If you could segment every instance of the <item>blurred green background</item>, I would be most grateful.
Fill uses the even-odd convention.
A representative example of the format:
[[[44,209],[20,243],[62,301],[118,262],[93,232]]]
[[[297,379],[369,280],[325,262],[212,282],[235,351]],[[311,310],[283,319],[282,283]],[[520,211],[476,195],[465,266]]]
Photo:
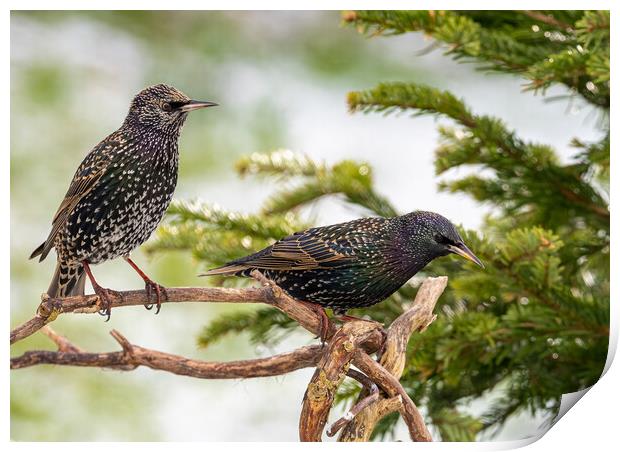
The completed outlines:
[[[377,115],[351,116],[346,111],[345,96],[348,91],[370,87],[381,81],[424,81],[463,97],[477,112],[496,115],[508,121],[523,138],[552,144],[566,160],[570,153],[566,135],[597,139],[596,116],[576,99],[569,100],[561,88],[550,89],[545,97],[521,93],[520,78],[504,76],[482,76],[467,65],[459,65],[437,52],[422,52],[430,44],[420,35],[405,35],[388,39],[364,39],[351,29],[341,27],[338,12],[12,12],[11,26],[11,326],[30,319],[53,273],[54,257],[39,264],[26,258],[47,235],[52,217],[79,162],[90,148],[121,124],[132,96],[146,85],[162,82],[174,85],[193,98],[217,101],[222,106],[191,115],[181,136],[180,178],[175,198],[198,198],[215,202],[230,210],[252,212],[275,186],[273,182],[238,179],[232,165],[240,155],[286,147],[332,163],[348,157],[371,162],[378,188],[402,211],[431,209],[474,229],[488,210],[463,196],[437,193],[432,153],[438,138],[433,118],[410,119],[404,116],[385,121]],[[77,368],[39,367],[11,372],[11,436],[15,440],[296,440],[299,407],[311,369],[278,378],[241,381],[211,381],[190,379],[144,369],[126,373]],[[68,315],[54,322],[55,329],[90,351],[116,351],[117,345],[107,333],[115,327],[136,344],[206,360],[228,360],[262,356],[312,342],[311,336],[299,333],[271,350],[251,346],[245,336],[230,337],[205,350],[195,347],[196,334],[216,313],[240,307],[183,304],[164,306],[158,317],[138,307],[116,310],[108,324],[99,316]],[[166,286],[203,285],[208,282],[195,276],[202,271],[186,254],[170,253],[149,260],[138,250],[134,257],[153,278]],[[141,288],[141,280],[122,262],[108,262],[94,269],[102,285],[117,289]],[[328,200],[317,203],[306,214],[322,224],[354,219],[360,214]],[[542,419],[525,413],[510,421],[496,439],[517,439],[533,435]],[[55,348],[42,334],[36,334],[11,348],[12,356],[34,348]],[[406,439],[406,430],[399,429],[395,438]],[[339,406],[330,416],[337,418],[343,409]]]

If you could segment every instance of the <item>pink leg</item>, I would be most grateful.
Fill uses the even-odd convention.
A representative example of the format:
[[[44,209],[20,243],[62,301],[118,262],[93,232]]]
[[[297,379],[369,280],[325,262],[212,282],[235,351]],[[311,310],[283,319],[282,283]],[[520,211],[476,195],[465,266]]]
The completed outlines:
[[[319,328],[319,333],[318,337],[320,338],[322,343],[325,343],[328,335],[330,326],[329,319],[324,308],[316,303],[298,300],[309,308],[316,313],[320,323]]]
[[[93,275],[89,265],[87,261],[82,261],[82,264],[87,275],[92,285],[95,292],[99,298],[103,306],[103,307],[99,312],[100,315],[107,316],[106,322],[110,319],[112,303],[110,297],[112,295],[118,297],[122,299],[123,298],[121,293],[113,290],[104,288],[98,284]]]
[[[143,279],[145,283],[145,288],[147,296],[147,302],[144,307],[149,310],[152,309],[153,304],[150,301],[152,292],[155,291],[156,299],[155,303],[157,307],[155,314],[159,313],[161,306],[161,299],[162,293],[167,301],[168,299],[166,288],[156,283],[149,278],[128,256],[124,256],[124,258],[129,264],[139,275]]]

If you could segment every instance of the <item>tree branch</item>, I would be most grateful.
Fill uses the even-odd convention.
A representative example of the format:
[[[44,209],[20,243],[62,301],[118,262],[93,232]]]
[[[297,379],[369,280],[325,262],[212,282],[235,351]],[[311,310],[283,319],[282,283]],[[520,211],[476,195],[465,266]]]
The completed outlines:
[[[551,26],[562,29],[566,31],[572,30],[571,25],[563,22],[557,19],[552,16],[539,11],[528,10],[524,10],[522,13],[533,19]]]
[[[317,367],[304,395],[299,426],[300,437],[301,441],[321,441],[322,433],[337,390],[346,375],[355,352],[358,348],[367,338],[381,329],[381,325],[376,322],[368,321],[352,321],[344,324],[336,333],[330,341],[327,349],[318,363]]]
[[[166,288],[168,297],[161,303],[198,302],[221,303],[264,303],[275,307],[284,312],[306,329],[314,334],[318,334],[320,324],[314,311],[290,297],[278,287],[265,278],[261,273],[255,270],[251,275],[265,286],[240,289],[236,288]],[[10,343],[12,344],[29,336],[57,318],[60,314],[73,313],[97,313],[102,307],[99,297],[95,295],[76,296],[63,298],[51,298],[44,294],[35,317],[12,330],[10,336]],[[119,292],[122,296],[112,298],[112,308],[143,305],[149,302],[145,289]],[[334,325],[330,324],[328,338],[334,335],[336,329]],[[376,337],[377,346],[380,338]]]
[[[64,352],[74,352],[79,353],[84,351],[81,348],[76,346],[65,337],[57,333],[49,326],[45,326],[40,331],[53,341],[57,346],[59,351]]]
[[[328,437],[332,437],[343,427],[347,424],[362,410],[368,406],[373,402],[379,400],[379,389],[377,385],[364,374],[354,369],[349,369],[347,376],[355,379],[363,385],[364,390],[370,394],[360,400],[338,420],[334,422],[327,432]]]
[[[18,357],[11,358],[11,369],[19,369],[44,364],[108,368],[120,370],[133,370],[141,366],[185,376],[206,379],[220,379],[253,378],[279,375],[291,372],[302,368],[313,367],[321,356],[323,346],[315,345],[302,347],[293,351],[265,358],[226,362],[210,362],[191,359],[142,347],[132,344],[116,330],[112,330],[111,334],[122,347],[122,351],[103,353],[89,353],[78,351],[63,351],[60,346],[58,351],[29,351]]]
[[[400,397],[402,401],[402,405],[401,414],[408,428],[412,440],[425,442],[432,441],[432,438],[417,407],[395,377],[363,351],[358,350],[354,356],[353,363],[380,387],[391,397]]]
[[[128,371],[141,366],[196,378],[215,379],[250,378],[280,375],[302,368],[317,366],[304,397],[299,428],[301,439],[305,441],[320,441],[337,389],[347,374],[360,382],[364,388],[357,402],[328,432],[331,437],[344,427],[339,440],[344,441],[368,440],[377,422],[388,413],[399,410],[409,429],[413,441],[432,441],[431,437],[417,408],[398,381],[404,369],[407,343],[413,331],[425,329],[435,318],[432,311],[447,282],[447,277],[425,279],[411,306],[393,322],[386,333],[378,322],[362,320],[348,322],[338,328],[330,322],[327,344],[302,347],[294,351],[265,358],[227,362],[207,362],[149,349],[133,344],[116,330],[110,332],[121,347],[121,351],[89,354],[46,325],[63,313],[94,313],[100,310],[98,296],[87,296],[53,299],[44,296],[35,317],[11,332],[11,343],[29,336],[39,329],[57,345],[58,351],[35,350],[11,359],[11,369],[19,369],[36,365],[48,364],[107,368]],[[256,270],[252,275],[264,285],[260,288],[236,289],[210,288],[169,288],[167,302],[256,302],[268,304],[282,310],[306,329],[316,334],[320,326],[320,317],[312,309],[292,298]],[[112,307],[142,305],[148,301],[145,291],[127,291],[112,301]],[[368,355],[382,350],[379,363]],[[351,364],[355,365],[361,372],[348,368]]]
[[[404,419],[409,419],[408,425],[412,439],[419,441],[427,441],[431,439],[422,419],[413,403],[409,398],[398,381],[402,374],[406,360],[406,348],[411,335],[415,331],[423,331],[435,318],[433,311],[436,304],[447,284],[447,277],[427,278],[418,290],[411,307],[395,320],[388,329],[387,336],[380,360],[380,365],[372,366],[368,362],[377,363],[366,355],[356,355],[354,362],[356,366],[363,364],[367,368],[361,370],[370,376],[369,372],[377,372],[378,367],[386,373],[380,375],[376,374],[373,380],[381,387],[380,380],[391,386],[391,392],[382,386],[390,398],[381,397],[374,403],[363,409],[344,429],[339,437],[339,441],[368,441],[377,423],[386,415],[397,409],[402,410]],[[358,404],[369,395],[363,391],[358,398]],[[402,400],[399,405],[388,399],[400,396]]]

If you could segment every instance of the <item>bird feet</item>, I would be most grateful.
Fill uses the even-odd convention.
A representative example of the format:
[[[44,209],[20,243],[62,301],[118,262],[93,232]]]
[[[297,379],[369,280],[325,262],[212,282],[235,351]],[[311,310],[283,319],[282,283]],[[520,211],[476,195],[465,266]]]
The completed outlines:
[[[110,320],[112,303],[111,297],[115,297],[124,302],[123,294],[120,292],[104,288],[97,283],[91,271],[89,263],[86,261],[82,261],[83,267],[91,283],[96,295],[98,296],[101,307],[98,313],[103,316],[106,316],[106,322]]]
[[[314,312],[319,320],[319,329],[317,338],[320,338],[322,345],[326,343],[330,328],[330,321],[324,308],[317,304],[310,302],[298,300],[304,304]]]
[[[168,295],[165,287],[158,284],[147,278],[145,280],[145,289],[147,298],[147,302],[143,305],[147,310],[151,310],[155,305],[156,307],[155,314],[158,314],[161,308],[162,294],[165,301],[168,301]],[[151,302],[151,298],[154,291],[155,295],[155,302]]]
[[[107,317],[105,321],[108,322],[111,316],[111,312],[112,302],[111,297],[119,298],[121,301],[125,301],[122,293],[111,289],[104,288],[97,284],[93,282],[93,288],[96,294],[99,298],[100,303],[101,307],[98,313],[103,316]]]
[[[144,305],[147,310],[151,310],[155,306],[157,307],[155,313],[156,314],[160,313],[162,298],[162,293],[165,301],[169,300],[166,288],[154,282],[137,266],[129,256],[124,256],[124,258],[129,264],[139,275],[145,281],[145,288],[147,299],[146,303]],[[151,298],[154,291],[155,295],[155,302],[151,302]]]
[[[326,343],[330,327],[330,322],[324,308],[320,308],[320,309],[316,311],[320,318],[320,326],[318,338],[320,338],[322,344]]]

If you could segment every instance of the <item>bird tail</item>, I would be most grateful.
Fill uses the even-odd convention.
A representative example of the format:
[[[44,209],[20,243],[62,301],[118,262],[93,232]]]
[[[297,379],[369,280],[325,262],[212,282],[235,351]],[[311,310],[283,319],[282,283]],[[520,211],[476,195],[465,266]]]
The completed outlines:
[[[74,266],[69,266],[60,262],[57,264],[55,272],[47,292],[50,297],[55,298],[80,295],[84,295],[85,291],[85,279],[86,275],[82,265]]]
[[[51,250],[54,246],[54,237],[51,233],[47,240],[40,245],[40,246],[35,249],[29,257],[30,260],[40,255],[39,262],[43,261],[47,256]]]
[[[45,242],[35,249],[29,257],[29,259],[32,259],[40,255],[42,255],[45,247]]]

